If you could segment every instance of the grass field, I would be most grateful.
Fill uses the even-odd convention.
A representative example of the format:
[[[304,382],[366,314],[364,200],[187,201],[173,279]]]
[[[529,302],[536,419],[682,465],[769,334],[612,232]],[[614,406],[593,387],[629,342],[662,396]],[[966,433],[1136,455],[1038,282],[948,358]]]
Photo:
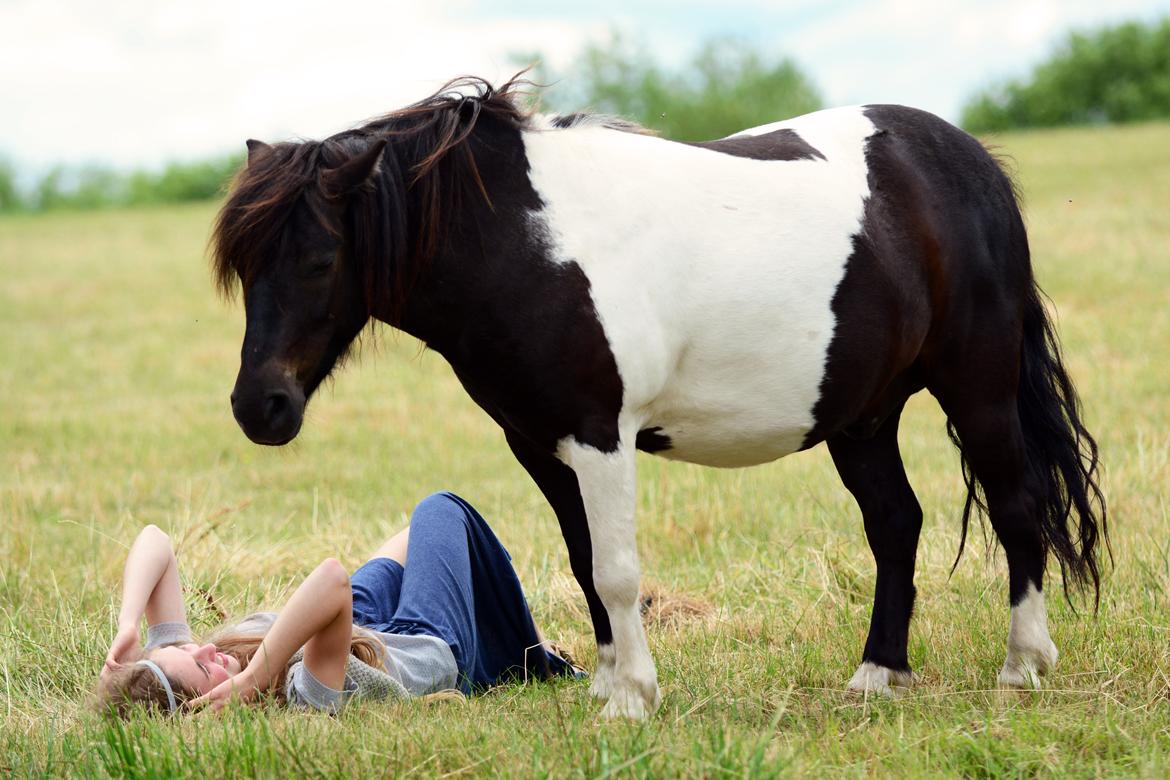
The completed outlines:
[[[925,512],[909,655],[922,683],[898,700],[864,700],[844,693],[866,635],[875,574],[858,513],[822,448],[756,469],[720,472],[643,457],[639,462],[639,536],[646,586],[661,596],[647,626],[665,694],[661,711],[647,724],[599,722],[585,683],[504,687],[465,703],[355,705],[337,719],[282,711],[237,710],[222,718],[108,724],[86,708],[113,627],[125,549],[143,523],[159,523],[178,543],[189,614],[197,631],[253,608],[278,605],[316,561],[333,554],[353,568],[430,492],[451,488],[478,504],[513,553],[539,624],[593,667],[591,630],[550,510],[509,453],[499,430],[466,398],[442,360],[389,331],[311,404],[305,429],[294,446],[273,450],[249,444],[231,418],[228,397],[237,367],[243,312],[214,298],[203,253],[214,206],[3,218],[0,228],[0,774],[126,776],[451,775],[588,776],[1169,776],[1170,767],[1170,124],[1004,136],[994,140],[1019,170],[1038,276],[1056,304],[1068,362],[1102,451],[1116,565],[1105,581],[1100,614],[1068,608],[1051,578],[1050,625],[1062,659],[1043,693],[1007,694],[993,690],[1007,632],[1006,570],[997,547],[986,551],[978,533],[954,576],[947,577],[958,543],[963,483],[937,407],[927,395],[915,398],[903,419],[902,442],[909,473]]]

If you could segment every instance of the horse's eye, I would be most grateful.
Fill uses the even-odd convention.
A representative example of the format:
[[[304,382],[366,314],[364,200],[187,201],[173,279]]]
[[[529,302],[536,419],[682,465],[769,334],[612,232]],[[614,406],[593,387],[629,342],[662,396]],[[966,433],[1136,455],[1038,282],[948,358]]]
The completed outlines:
[[[325,275],[332,270],[334,263],[334,259],[331,255],[324,258],[315,259],[308,263],[305,270],[306,275],[313,277]]]

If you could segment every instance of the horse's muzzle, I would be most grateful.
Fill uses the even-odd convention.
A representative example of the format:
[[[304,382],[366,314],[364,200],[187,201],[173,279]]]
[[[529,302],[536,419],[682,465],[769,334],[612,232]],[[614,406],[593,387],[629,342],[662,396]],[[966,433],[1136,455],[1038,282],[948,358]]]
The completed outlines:
[[[305,397],[301,389],[291,382],[265,386],[254,385],[242,387],[239,380],[231,397],[233,414],[241,428],[250,440],[258,444],[277,446],[288,443],[299,433],[303,420]]]

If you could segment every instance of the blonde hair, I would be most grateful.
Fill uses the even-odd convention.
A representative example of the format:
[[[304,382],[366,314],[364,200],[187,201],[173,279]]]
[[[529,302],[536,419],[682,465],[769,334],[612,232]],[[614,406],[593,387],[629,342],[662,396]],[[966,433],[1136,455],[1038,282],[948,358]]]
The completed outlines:
[[[138,662],[149,658],[149,651],[139,653],[99,683],[96,693],[96,705],[99,710],[126,719],[137,708],[168,714],[170,710],[166,689],[153,671]],[[246,668],[262,643],[265,635],[238,631],[236,624],[222,626],[208,637],[218,650],[236,659],[242,668]],[[368,631],[355,625],[351,636],[350,654],[371,667],[385,671],[384,645]],[[168,675],[166,676],[180,710],[184,703],[199,696],[198,692],[183,685]],[[272,699],[282,703],[286,700],[284,690],[287,666],[273,678],[269,693]],[[172,643],[158,647],[175,646],[182,643]],[[427,699],[439,694],[431,694]]]

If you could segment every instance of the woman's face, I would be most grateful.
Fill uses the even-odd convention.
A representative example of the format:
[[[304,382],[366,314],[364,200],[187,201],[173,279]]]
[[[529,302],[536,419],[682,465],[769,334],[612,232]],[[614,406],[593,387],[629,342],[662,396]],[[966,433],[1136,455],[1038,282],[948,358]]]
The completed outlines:
[[[241,669],[240,663],[234,658],[218,651],[213,643],[200,645],[193,643],[162,647],[151,652],[150,657],[171,680],[202,695],[239,673]]]

